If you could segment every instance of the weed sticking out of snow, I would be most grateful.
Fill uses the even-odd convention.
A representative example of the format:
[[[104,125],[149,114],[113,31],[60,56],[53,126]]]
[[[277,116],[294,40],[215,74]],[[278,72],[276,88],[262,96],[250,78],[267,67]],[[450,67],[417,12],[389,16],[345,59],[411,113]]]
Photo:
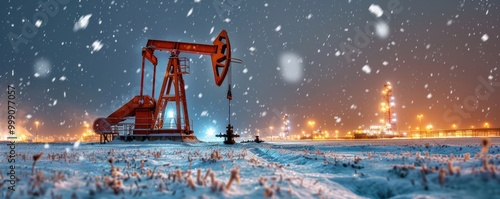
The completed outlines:
[[[485,137],[481,138],[481,147],[482,145],[481,151],[481,153],[484,157],[488,152],[488,150],[491,145],[491,141],[489,137]]]
[[[37,161],[41,159],[43,155],[43,151],[42,153],[34,155],[33,156],[33,161],[31,173],[34,174],[35,166],[37,162]]]

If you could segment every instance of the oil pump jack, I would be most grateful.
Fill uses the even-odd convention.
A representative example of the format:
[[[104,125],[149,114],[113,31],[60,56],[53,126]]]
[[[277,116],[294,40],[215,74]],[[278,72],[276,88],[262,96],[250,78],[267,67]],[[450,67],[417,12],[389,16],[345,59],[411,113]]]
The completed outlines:
[[[230,62],[242,63],[239,59],[231,58],[231,53],[230,42],[226,31],[222,30],[220,34],[215,39],[212,45],[170,41],[154,40],[148,40],[147,45],[142,48],[142,61],[140,94],[134,97],[128,102],[107,117],[96,119],[93,124],[94,132],[100,135],[100,142],[104,143],[108,142],[118,136],[118,139],[127,141],[134,140],[144,141],[145,140],[179,140],[183,141],[188,140],[197,140],[191,127],[188,112],[183,75],[190,73],[190,68],[188,64],[189,60],[184,57],[179,57],[179,53],[185,53],[207,55],[211,55],[212,67],[216,86],[221,86],[228,72],[230,73]],[[154,51],[164,51],[171,52],[158,98],[155,98],[156,69],[158,61]],[[147,59],[153,66],[152,92],[151,96],[144,94],[145,68],[145,63]],[[165,126],[164,121],[166,109],[169,105],[173,105],[175,112],[175,116],[171,115],[174,125],[169,124]],[[232,99],[231,88],[231,73],[229,75],[228,94],[229,106]],[[233,128],[229,121],[227,132],[231,131],[231,140],[234,135],[232,131]],[[128,119],[133,119],[135,123],[124,123]]]

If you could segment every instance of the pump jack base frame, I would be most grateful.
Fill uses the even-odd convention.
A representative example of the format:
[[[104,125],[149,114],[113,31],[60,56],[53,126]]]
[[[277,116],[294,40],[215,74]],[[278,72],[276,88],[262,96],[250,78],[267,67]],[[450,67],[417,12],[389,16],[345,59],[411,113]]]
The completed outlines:
[[[143,142],[154,141],[174,141],[179,142],[177,141],[184,142],[200,142],[194,134],[194,133],[187,134],[181,133],[177,133],[161,134],[157,133],[145,134],[140,134],[126,135],[114,133],[110,133],[106,134],[100,134],[100,144],[106,144],[106,142],[111,142],[109,141],[117,140],[126,142],[137,141]],[[165,131],[165,129],[158,129],[161,130]]]
[[[192,135],[121,135],[116,137],[117,140],[126,141],[124,142],[133,141],[170,141],[195,142],[199,142],[199,141],[196,136]]]

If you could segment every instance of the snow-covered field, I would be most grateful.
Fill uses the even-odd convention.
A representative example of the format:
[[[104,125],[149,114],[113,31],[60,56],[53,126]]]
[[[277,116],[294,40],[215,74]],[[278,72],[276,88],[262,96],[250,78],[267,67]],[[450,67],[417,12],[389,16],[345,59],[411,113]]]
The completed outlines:
[[[483,141],[479,138],[460,139],[398,140],[339,140],[335,141],[251,143],[229,146],[218,143],[113,143],[104,145],[83,143],[75,144],[16,144],[16,192],[7,193],[8,180],[2,183],[0,198],[254,198],[458,198],[500,198],[500,138],[491,138],[487,154],[481,153]],[[9,164],[7,160],[8,147],[2,147],[1,152],[4,158],[0,159],[2,178],[6,180]],[[34,156],[43,152],[42,156],[36,163],[32,174]]]

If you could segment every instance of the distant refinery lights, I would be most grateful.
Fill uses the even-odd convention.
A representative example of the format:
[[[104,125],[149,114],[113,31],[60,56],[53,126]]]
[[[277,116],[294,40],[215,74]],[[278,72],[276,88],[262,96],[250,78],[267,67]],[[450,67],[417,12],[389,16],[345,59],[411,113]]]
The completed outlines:
[[[383,118],[381,120],[386,129],[393,132],[396,131],[396,125],[397,119],[396,121],[395,104],[395,99],[393,95],[393,88],[390,82],[387,82],[384,86],[384,90],[382,91],[382,95],[383,101],[381,104],[381,110]]]
[[[289,136],[290,126],[290,122],[288,118],[289,117],[288,114],[285,113],[283,116],[283,126],[281,128],[282,132],[281,130],[280,136],[281,138],[285,138],[285,137]]]

